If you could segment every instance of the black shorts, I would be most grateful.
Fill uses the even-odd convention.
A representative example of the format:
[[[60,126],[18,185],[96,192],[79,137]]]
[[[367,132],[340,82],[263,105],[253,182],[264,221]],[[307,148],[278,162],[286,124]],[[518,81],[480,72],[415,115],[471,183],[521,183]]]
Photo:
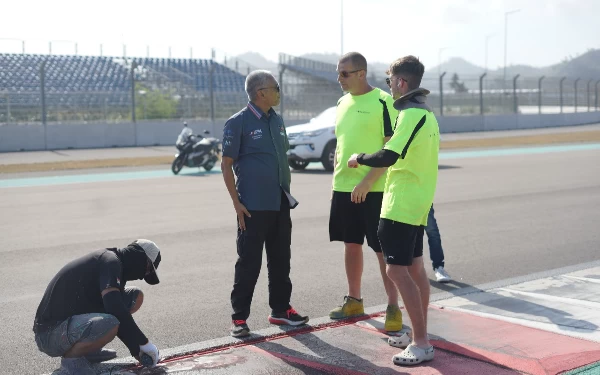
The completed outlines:
[[[368,246],[372,248],[375,252],[381,252],[381,248],[377,234],[383,196],[383,192],[369,192],[364,202],[359,204],[351,202],[351,193],[347,192],[338,192],[334,191],[331,203],[329,229],[330,241],[341,241],[345,243],[363,244],[366,236]]]
[[[378,234],[385,260],[387,264],[407,266],[412,265],[413,259],[423,256],[423,246],[424,226],[417,226],[403,223],[381,218],[379,222]]]

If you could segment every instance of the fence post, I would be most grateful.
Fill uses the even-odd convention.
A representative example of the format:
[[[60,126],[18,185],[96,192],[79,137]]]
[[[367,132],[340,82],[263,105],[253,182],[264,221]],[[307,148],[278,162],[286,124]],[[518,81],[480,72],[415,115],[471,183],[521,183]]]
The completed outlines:
[[[40,66],[40,86],[41,92],[40,90],[41,98],[41,116],[42,124],[46,125],[47,118],[46,117],[46,113],[45,80],[45,69],[46,61],[43,61]]]
[[[484,110],[483,93],[483,80],[487,73],[483,73],[479,78],[479,84],[480,102],[480,113],[483,117],[484,114]]]
[[[132,60],[130,69],[130,73],[131,95],[131,112],[132,122],[136,124],[136,112],[135,93],[135,82],[134,71],[136,67],[136,64],[135,60]],[[136,133],[136,146],[137,144],[137,131]]]
[[[560,107],[560,113],[563,113],[563,83],[566,78],[567,77],[562,77],[559,84],[559,89]]]
[[[47,119],[46,114],[47,116],[45,89],[45,69],[46,61],[42,61],[40,68],[40,83],[41,105],[41,116],[42,124],[44,128],[44,139],[45,143],[44,147],[47,151],[48,147],[47,134]]]
[[[520,76],[520,74],[517,74],[513,79],[513,90],[514,108],[514,113],[517,114],[518,112],[518,99],[516,91],[516,84],[517,80]]]
[[[214,62],[212,59],[209,71],[209,78],[210,106],[210,114],[212,123],[214,124],[215,118],[214,97]]]
[[[284,93],[284,85],[283,78],[285,69],[284,65],[280,64],[279,67],[279,77],[280,97],[280,116],[284,117],[284,98],[285,100]]]
[[[7,123],[9,123],[11,119],[11,115],[10,100],[10,96],[8,92],[6,93],[7,107]]]
[[[587,100],[588,112],[590,112],[590,85],[593,80],[591,79],[590,79],[587,84]]]
[[[577,99],[578,94],[577,90],[578,82],[580,79],[581,78],[577,78],[574,83],[574,110],[575,114],[577,111],[578,97]]]
[[[600,80],[598,80],[595,85],[595,104],[596,112],[598,109],[598,102],[599,104],[598,97],[598,85],[600,84]]]
[[[439,79],[440,97],[440,116],[443,116],[443,77],[445,76],[446,72],[444,72],[440,75]]]
[[[538,83],[538,113],[541,114],[542,112],[542,80],[546,77],[544,76],[543,76],[539,78]]]

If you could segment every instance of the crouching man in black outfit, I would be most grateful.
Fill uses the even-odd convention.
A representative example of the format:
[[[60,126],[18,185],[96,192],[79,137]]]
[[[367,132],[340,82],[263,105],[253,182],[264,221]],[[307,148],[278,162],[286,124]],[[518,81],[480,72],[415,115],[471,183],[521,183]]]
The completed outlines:
[[[102,362],[116,357],[116,351],[102,348],[117,336],[128,348],[132,356],[139,360],[141,355],[145,354],[151,357],[155,366],[159,360],[159,352],[156,346],[150,342],[138,327],[132,316],[141,306],[143,301],[143,292],[137,287],[125,287],[126,282],[143,279],[150,285],[159,284],[156,270],[161,260],[160,250],[154,242],[143,239],[138,239],[123,249],[109,248],[95,251],[72,261],[63,267],[49,283],[36,314],[33,330],[38,349],[52,357],[61,357],[61,369],[69,374],[78,375],[95,374],[91,362]]]

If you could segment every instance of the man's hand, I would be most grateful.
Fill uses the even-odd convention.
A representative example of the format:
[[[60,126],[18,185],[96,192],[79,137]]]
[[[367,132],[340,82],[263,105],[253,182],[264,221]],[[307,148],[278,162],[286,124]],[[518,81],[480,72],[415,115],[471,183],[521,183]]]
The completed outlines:
[[[355,186],[351,194],[351,201],[354,203],[361,203],[365,201],[368,194],[372,187],[372,183],[368,181],[362,180],[359,184]]]
[[[348,167],[351,168],[357,168],[359,165],[357,158],[359,154],[352,154],[347,163]]]
[[[148,343],[144,345],[140,345],[140,350],[139,359],[142,364],[147,367],[154,367],[159,361],[160,360],[159,355],[159,351],[157,347],[149,341],[148,342]],[[146,363],[143,362],[143,356],[144,354],[148,356],[152,359],[152,364]]]
[[[251,217],[250,213],[248,211],[244,205],[239,201],[238,193],[236,189],[235,182],[234,174],[232,168],[234,161],[231,157],[222,156],[221,167],[223,173],[223,177],[229,194],[232,200],[237,216],[240,229],[246,230],[244,215]]]
[[[250,213],[248,211],[244,205],[240,202],[239,201],[233,204],[238,218],[239,226],[242,231],[246,231],[245,220],[245,216],[251,217]]]

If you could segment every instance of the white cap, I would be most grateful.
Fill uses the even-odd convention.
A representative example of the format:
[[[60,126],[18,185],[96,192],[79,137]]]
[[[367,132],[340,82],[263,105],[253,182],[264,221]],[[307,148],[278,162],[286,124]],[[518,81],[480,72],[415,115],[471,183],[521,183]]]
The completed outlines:
[[[157,273],[157,269],[161,259],[160,249],[158,247],[154,242],[146,239],[137,239],[134,243],[138,245],[143,249],[149,259],[150,259],[154,272],[144,277],[145,281],[150,285],[154,285],[159,283],[159,279]]]

